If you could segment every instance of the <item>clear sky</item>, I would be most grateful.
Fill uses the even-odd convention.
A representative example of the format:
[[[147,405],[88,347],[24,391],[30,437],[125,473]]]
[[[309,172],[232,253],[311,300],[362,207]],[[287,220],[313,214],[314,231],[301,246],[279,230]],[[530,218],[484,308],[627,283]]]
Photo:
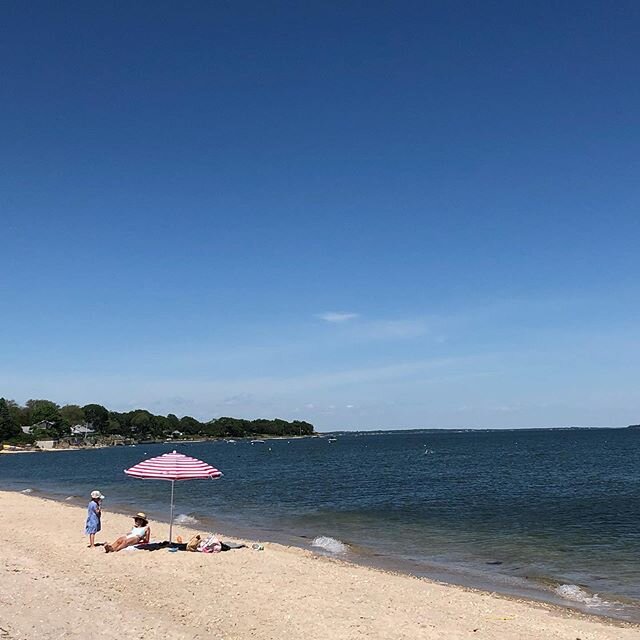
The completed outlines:
[[[322,428],[614,425],[640,421],[640,2],[209,2],[61,3],[4,2],[0,10],[0,394],[20,401],[39,396],[63,403],[99,402],[115,410],[138,408],[208,418],[221,415],[307,419]]]

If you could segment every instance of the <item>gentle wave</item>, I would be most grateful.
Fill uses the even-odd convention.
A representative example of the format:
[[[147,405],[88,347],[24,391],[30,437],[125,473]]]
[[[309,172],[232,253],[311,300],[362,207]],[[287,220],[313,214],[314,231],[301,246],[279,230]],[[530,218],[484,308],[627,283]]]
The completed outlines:
[[[174,519],[174,524],[188,525],[197,524],[199,521],[195,518],[186,514],[178,514]]]
[[[320,536],[315,538],[311,544],[311,546],[319,548],[334,554],[340,554],[345,553],[348,549],[347,545],[336,539],[326,536]]]
[[[562,584],[554,589],[555,593],[567,600],[585,605],[589,607],[598,607],[600,608],[610,606],[612,605],[598,596],[598,594],[590,594],[579,586],[574,584]]]
[[[20,492],[24,494],[29,494],[33,492],[33,489],[29,488],[25,489]]]

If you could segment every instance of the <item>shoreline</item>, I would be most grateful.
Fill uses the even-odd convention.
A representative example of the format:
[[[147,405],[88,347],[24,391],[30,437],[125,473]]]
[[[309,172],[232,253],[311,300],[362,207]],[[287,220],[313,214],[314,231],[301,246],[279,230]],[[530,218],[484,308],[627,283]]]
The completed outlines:
[[[601,610],[595,610],[586,603],[569,601],[557,593],[553,587],[565,586],[564,582],[549,578],[541,582],[527,578],[517,584],[509,583],[499,579],[505,575],[497,576],[478,570],[446,564],[421,564],[390,555],[376,553],[374,549],[346,543],[348,550],[347,554],[335,554],[313,545],[312,538],[259,527],[242,525],[233,520],[197,515],[195,523],[174,521],[174,530],[181,528],[193,534],[216,530],[219,525],[226,533],[227,537],[297,549],[331,561],[416,579],[482,594],[490,594],[500,598],[571,611],[589,619],[597,619],[613,624],[628,624],[640,627],[636,603],[612,594],[604,594],[604,599],[598,606]],[[39,489],[4,490],[53,503],[84,509],[84,500],[78,496],[67,496],[48,494]],[[126,517],[133,508],[125,503],[110,500],[106,513]],[[156,522],[169,529],[169,520],[162,511],[145,509]],[[585,596],[598,598],[599,593],[584,591]],[[626,608],[634,605],[635,611],[627,613]],[[607,607],[612,607],[611,612],[607,612]]]
[[[6,454],[27,453],[45,453],[67,451],[78,451],[130,447],[134,447],[146,445],[169,445],[192,444],[210,442],[228,442],[231,440],[235,442],[251,442],[257,439],[263,441],[298,440],[312,438],[325,437],[317,434],[310,435],[277,436],[269,435],[245,436],[236,438],[224,437],[217,437],[190,439],[168,440],[138,441],[128,444],[103,444],[79,446],[75,445],[63,447],[41,448],[18,448],[25,445],[9,445],[16,448],[2,448],[2,443],[0,443],[0,455]]]
[[[162,573],[168,561],[179,572],[181,559],[205,583],[218,577],[218,571],[224,570],[225,579],[232,582],[239,595],[245,594],[250,602],[256,581],[277,595],[278,603],[287,598],[303,608],[321,595],[328,607],[314,611],[329,624],[332,608],[349,609],[340,633],[319,636],[320,630],[299,614],[296,607],[288,611],[300,627],[300,633],[312,637],[346,638],[361,637],[361,633],[352,633],[359,624],[368,627],[367,638],[399,637],[459,638],[473,632],[464,621],[475,614],[474,629],[485,631],[493,627],[493,637],[520,639],[574,637],[614,640],[638,637],[638,625],[597,615],[587,614],[572,608],[461,586],[446,584],[430,579],[354,563],[343,559],[326,557],[300,548],[268,543],[264,552],[254,552],[248,549],[229,552],[211,557],[205,554],[125,552],[107,556],[99,550],[86,550],[86,537],[81,535],[85,509],[52,499],[0,490],[0,509],[4,513],[0,525],[0,537],[5,543],[0,551],[11,560],[29,558],[30,541],[15,541],[15,532],[28,514],[46,512],[46,520],[57,532],[64,532],[69,541],[68,547],[45,537],[38,551],[46,559],[61,556],[64,563],[74,564],[73,558],[89,559],[91,568],[112,573],[116,563],[126,566],[134,562],[146,571]],[[129,527],[129,518],[109,510],[101,540],[111,539]],[[394,610],[372,608],[371,602],[385,603],[390,597],[398,607],[410,608],[395,622]],[[387,629],[403,628],[406,635],[380,633],[362,620],[378,620]],[[247,631],[234,635],[232,628],[226,628],[224,638],[275,637]],[[203,531],[196,526],[173,525],[177,535],[189,536],[193,531]],[[163,597],[169,601],[182,598],[166,583],[163,587]],[[155,521],[151,525],[156,538],[161,539],[167,524]],[[432,614],[439,618],[437,624],[429,626],[427,636],[424,622]],[[270,564],[270,573],[261,573],[264,561]],[[260,609],[255,615],[269,617],[271,612]],[[287,629],[281,628],[275,634],[287,638]],[[237,612],[239,616],[246,603],[242,598]],[[48,598],[55,598],[55,589],[51,584]],[[433,611],[423,609],[430,600],[434,606]],[[318,591],[316,584],[325,581],[324,591]],[[115,594],[109,589],[109,597],[115,597],[120,591],[115,587]],[[194,614],[201,602],[194,599]],[[166,634],[166,637],[199,637]],[[48,568],[49,575],[55,575],[54,568]],[[239,575],[233,568],[243,570]]]

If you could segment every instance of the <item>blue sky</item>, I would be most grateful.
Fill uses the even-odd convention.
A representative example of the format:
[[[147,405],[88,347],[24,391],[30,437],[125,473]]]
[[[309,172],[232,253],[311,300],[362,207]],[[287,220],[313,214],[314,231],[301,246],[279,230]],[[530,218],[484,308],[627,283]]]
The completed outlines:
[[[509,2],[221,3],[54,4],[34,2],[2,5],[0,132],[0,394],[22,402],[31,397],[191,415],[304,418],[323,428],[614,425],[640,421],[639,253],[640,223],[640,4],[628,2],[513,3]]]

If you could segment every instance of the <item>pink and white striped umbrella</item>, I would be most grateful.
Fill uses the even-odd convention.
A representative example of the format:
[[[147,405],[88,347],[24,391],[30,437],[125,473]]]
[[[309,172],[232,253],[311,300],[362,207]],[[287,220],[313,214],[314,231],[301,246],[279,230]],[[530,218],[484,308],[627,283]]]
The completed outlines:
[[[173,452],[145,460],[125,470],[125,474],[142,479],[156,479],[176,481],[198,479],[218,478],[223,475],[219,470],[198,459],[173,451]]]
[[[171,481],[171,505],[169,543],[172,539],[172,530],[174,515],[174,487],[175,481],[200,479],[219,479],[223,474],[217,469],[198,459],[178,453],[175,451],[145,460],[124,471],[128,475],[141,479],[158,479]]]

